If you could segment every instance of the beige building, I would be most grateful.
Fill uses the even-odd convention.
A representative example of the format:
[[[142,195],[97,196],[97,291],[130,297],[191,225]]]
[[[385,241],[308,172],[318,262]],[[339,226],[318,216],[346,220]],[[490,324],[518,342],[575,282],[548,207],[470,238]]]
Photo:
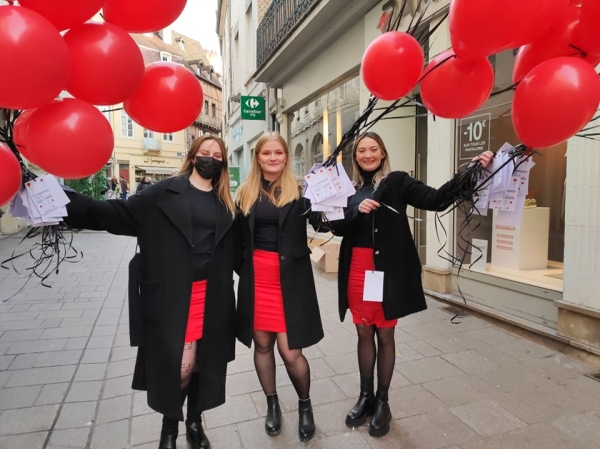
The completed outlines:
[[[476,232],[459,234],[462,218],[457,214],[449,214],[440,219],[449,237],[437,240],[434,213],[415,210],[412,231],[423,265],[424,284],[428,294],[461,305],[463,294],[468,307],[571,346],[600,355],[600,188],[600,142],[573,137],[567,142],[534,155],[528,197],[536,200],[537,208],[525,211],[522,225],[510,230],[513,239],[522,237],[529,244],[515,249],[522,256],[535,251],[539,264],[529,267],[520,260],[508,265],[498,256],[500,229],[492,212],[475,220],[481,224]],[[381,33],[380,25],[393,2],[373,0],[300,0],[296,2],[244,0],[219,1],[219,28],[223,46],[225,85],[233,88],[224,97],[224,111],[230,108],[237,89],[244,90],[263,85],[270,115],[262,129],[278,129],[289,141],[296,173],[300,174],[334,150],[356,115],[366,107],[369,95],[360,77],[360,65],[365,48]],[[373,129],[382,136],[388,148],[393,169],[405,171],[432,186],[441,186],[466,161],[472,157],[463,141],[470,125],[481,127],[481,149],[498,150],[504,142],[518,144],[511,120],[512,91],[496,94],[471,116],[461,120],[435,119],[416,104],[397,115],[398,119],[379,122]],[[487,241],[487,263],[482,270],[469,269],[470,257],[466,259],[459,276],[458,267],[438,255],[441,249],[460,256],[460,238]],[[494,67],[497,91],[510,86],[515,52],[510,50],[490,57]],[[231,140],[241,135],[241,159],[250,160],[253,136],[239,131],[235,108],[224,114],[228,123],[223,132]],[[448,22],[444,21],[423,48],[427,60],[450,47]],[[435,27],[449,8],[449,0],[433,0],[424,16],[423,29]],[[406,30],[412,18],[424,8],[425,1],[410,0],[399,29]],[[237,62],[243,52],[245,61],[240,70]],[[349,155],[344,156],[344,164],[348,168]],[[246,48],[254,44],[253,53]]]
[[[160,61],[168,61],[182,64],[195,74],[203,88],[204,102],[202,110],[195,122],[186,129],[175,133],[160,133],[144,128],[133,121],[120,106],[115,108],[102,108],[113,129],[115,137],[115,146],[107,176],[123,176],[129,183],[131,192],[135,192],[136,187],[143,177],[148,176],[155,182],[178,173],[190,144],[195,137],[208,133],[221,136],[221,87],[219,77],[210,62],[216,56],[202,48],[199,42],[168,28],[159,32],[132,35],[142,52],[145,64]]]

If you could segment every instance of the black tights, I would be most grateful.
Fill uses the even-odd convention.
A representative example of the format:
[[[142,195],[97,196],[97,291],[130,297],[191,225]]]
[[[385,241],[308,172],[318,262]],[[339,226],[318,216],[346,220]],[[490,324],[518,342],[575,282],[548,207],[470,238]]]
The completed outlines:
[[[372,379],[374,375],[375,362],[377,361],[378,383],[378,387],[389,388],[393,373],[395,362],[395,350],[394,327],[388,328],[378,328],[374,326],[368,326],[360,324],[356,324],[358,336],[358,343],[357,347],[359,367],[361,379]],[[375,342],[375,333],[377,336],[377,348]]]
[[[290,379],[298,395],[299,399],[308,399],[310,388],[310,370],[309,365],[306,359],[303,355],[301,349],[290,349],[288,345],[287,333],[277,333],[262,331],[254,331],[254,364],[262,387],[265,394],[276,394],[275,364],[274,351],[275,342],[277,342],[278,351],[283,360]]]
[[[186,396],[188,397],[187,412],[187,420],[191,422],[199,420],[200,416],[196,408],[199,384],[199,375],[197,369],[197,349],[202,340],[192,342],[184,343],[181,366],[181,405],[185,400]],[[163,428],[173,430],[177,430],[179,420],[165,416],[163,416]]]

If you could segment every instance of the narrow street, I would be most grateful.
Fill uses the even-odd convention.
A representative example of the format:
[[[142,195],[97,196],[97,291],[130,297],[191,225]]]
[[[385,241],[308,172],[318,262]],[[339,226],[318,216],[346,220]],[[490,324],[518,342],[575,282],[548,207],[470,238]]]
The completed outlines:
[[[284,411],[284,429],[278,437],[268,437],[263,430],[266,403],[254,370],[252,352],[238,343],[237,359],[230,364],[226,404],[204,414],[204,424],[214,449],[312,448],[525,449],[570,449],[597,448],[600,440],[600,383],[586,376],[600,370],[474,317],[463,318],[460,324],[450,324],[451,315],[440,309],[446,305],[431,300],[427,311],[400,320],[396,332],[397,361],[389,400],[393,416],[392,432],[380,440],[369,437],[366,425],[354,430],[346,427],[343,419],[355,401],[359,387],[355,331],[350,319],[340,324],[337,311],[336,277],[314,268],[326,338],[304,352],[310,362],[317,435],[309,444],[297,441],[297,398],[280,360],[277,371],[278,392]],[[83,262],[62,265],[59,274],[50,276],[51,289],[42,286],[37,278],[27,281],[12,270],[0,270],[0,301],[11,298],[0,305],[0,449],[89,448],[99,449],[156,448],[162,417],[147,407],[145,393],[130,390],[136,350],[129,347],[127,300],[127,265],[135,249],[135,239],[95,232],[84,232],[75,236],[74,246],[83,252]],[[21,239],[20,235],[1,240],[0,260],[8,259]],[[188,447],[183,434],[178,440],[180,449]]]

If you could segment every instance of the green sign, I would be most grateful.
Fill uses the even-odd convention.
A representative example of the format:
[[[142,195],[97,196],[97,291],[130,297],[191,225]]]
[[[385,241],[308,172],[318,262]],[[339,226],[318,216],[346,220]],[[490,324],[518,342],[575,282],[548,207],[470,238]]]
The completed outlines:
[[[239,166],[229,166],[228,168],[230,179],[230,188],[232,196],[234,196],[240,184],[240,170]]]
[[[241,120],[266,120],[265,105],[265,99],[260,96],[241,96],[240,102],[241,104]]]

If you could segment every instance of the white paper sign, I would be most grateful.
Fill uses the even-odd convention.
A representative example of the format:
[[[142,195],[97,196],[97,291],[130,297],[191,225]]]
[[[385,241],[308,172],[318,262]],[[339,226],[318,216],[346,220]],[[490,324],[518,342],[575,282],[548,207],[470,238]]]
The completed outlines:
[[[471,260],[471,264],[470,269],[478,271],[486,271],[487,264],[488,244],[488,240],[478,239],[472,239]]]
[[[371,270],[365,272],[365,278],[363,296],[363,301],[382,302],[383,300],[383,290],[384,272],[380,271],[369,271]]]

